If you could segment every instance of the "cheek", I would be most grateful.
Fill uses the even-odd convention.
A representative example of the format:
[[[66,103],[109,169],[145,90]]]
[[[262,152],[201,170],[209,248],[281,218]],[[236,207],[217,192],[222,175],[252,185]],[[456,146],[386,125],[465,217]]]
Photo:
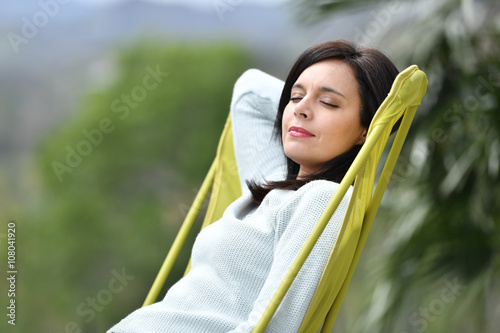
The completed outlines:
[[[285,108],[283,112],[283,120],[291,118],[290,117],[290,116],[292,113],[290,105],[288,104]]]
[[[290,121],[290,116],[291,112],[289,111],[289,107],[287,106],[284,111],[282,118],[282,126],[281,124],[282,130],[282,139],[284,139],[285,135],[287,132],[289,127]]]

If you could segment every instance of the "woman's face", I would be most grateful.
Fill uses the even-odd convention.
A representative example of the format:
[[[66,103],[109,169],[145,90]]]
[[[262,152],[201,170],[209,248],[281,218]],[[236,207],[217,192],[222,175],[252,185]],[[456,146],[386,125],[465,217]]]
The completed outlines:
[[[282,125],[282,135],[285,155],[300,165],[299,177],[303,176],[316,171],[328,161],[348,151],[356,145],[365,142],[366,129],[361,125],[360,115],[361,101],[357,80],[351,67],[342,61],[335,59],[329,59],[314,64],[303,71],[293,86],[291,92],[291,98],[284,111]]]

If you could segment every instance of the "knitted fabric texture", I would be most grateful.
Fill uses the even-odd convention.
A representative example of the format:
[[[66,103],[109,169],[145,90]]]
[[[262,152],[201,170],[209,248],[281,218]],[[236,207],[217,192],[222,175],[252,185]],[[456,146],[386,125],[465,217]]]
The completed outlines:
[[[136,310],[108,331],[108,333],[135,333],[170,332],[174,333],[217,332],[251,332],[336,189],[338,184],[322,180],[310,182],[296,191],[272,190],[257,208],[252,202],[251,195],[245,184],[246,180],[270,180],[285,179],[285,158],[280,140],[271,139],[278,102],[283,82],[258,70],[249,70],[242,75],[235,85],[231,106],[235,151],[243,195],[229,206],[220,220],[202,230],[197,237],[192,250],[192,267],[190,272],[170,289],[162,301]],[[268,326],[266,332],[284,333],[297,331],[337,238],[348,205],[351,192],[349,191],[342,201]]]

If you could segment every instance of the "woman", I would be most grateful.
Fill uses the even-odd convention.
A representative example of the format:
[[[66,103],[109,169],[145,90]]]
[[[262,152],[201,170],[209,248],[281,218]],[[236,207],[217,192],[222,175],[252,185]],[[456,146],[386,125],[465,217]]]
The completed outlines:
[[[346,41],[332,41],[315,45],[304,52],[295,63],[284,84],[279,80],[257,70],[246,71],[236,83],[231,104],[235,152],[243,195],[229,206],[220,220],[201,231],[193,246],[191,271],[168,291],[163,301],[137,310],[108,331],[113,333],[132,332],[250,332],[256,324],[347,170],[364,142],[368,127],[375,112],[387,95],[399,70],[380,52],[372,49],[357,49]],[[350,199],[350,191],[343,199],[268,326],[266,332],[297,332],[338,235]],[[277,95],[282,91],[279,101]]]

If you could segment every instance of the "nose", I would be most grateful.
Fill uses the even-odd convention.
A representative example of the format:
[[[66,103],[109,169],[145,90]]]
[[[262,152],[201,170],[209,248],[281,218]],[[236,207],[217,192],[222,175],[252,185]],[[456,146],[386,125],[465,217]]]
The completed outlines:
[[[304,119],[311,119],[312,115],[312,113],[310,109],[310,104],[309,99],[307,96],[303,98],[295,105],[294,114],[296,117],[300,117]]]

